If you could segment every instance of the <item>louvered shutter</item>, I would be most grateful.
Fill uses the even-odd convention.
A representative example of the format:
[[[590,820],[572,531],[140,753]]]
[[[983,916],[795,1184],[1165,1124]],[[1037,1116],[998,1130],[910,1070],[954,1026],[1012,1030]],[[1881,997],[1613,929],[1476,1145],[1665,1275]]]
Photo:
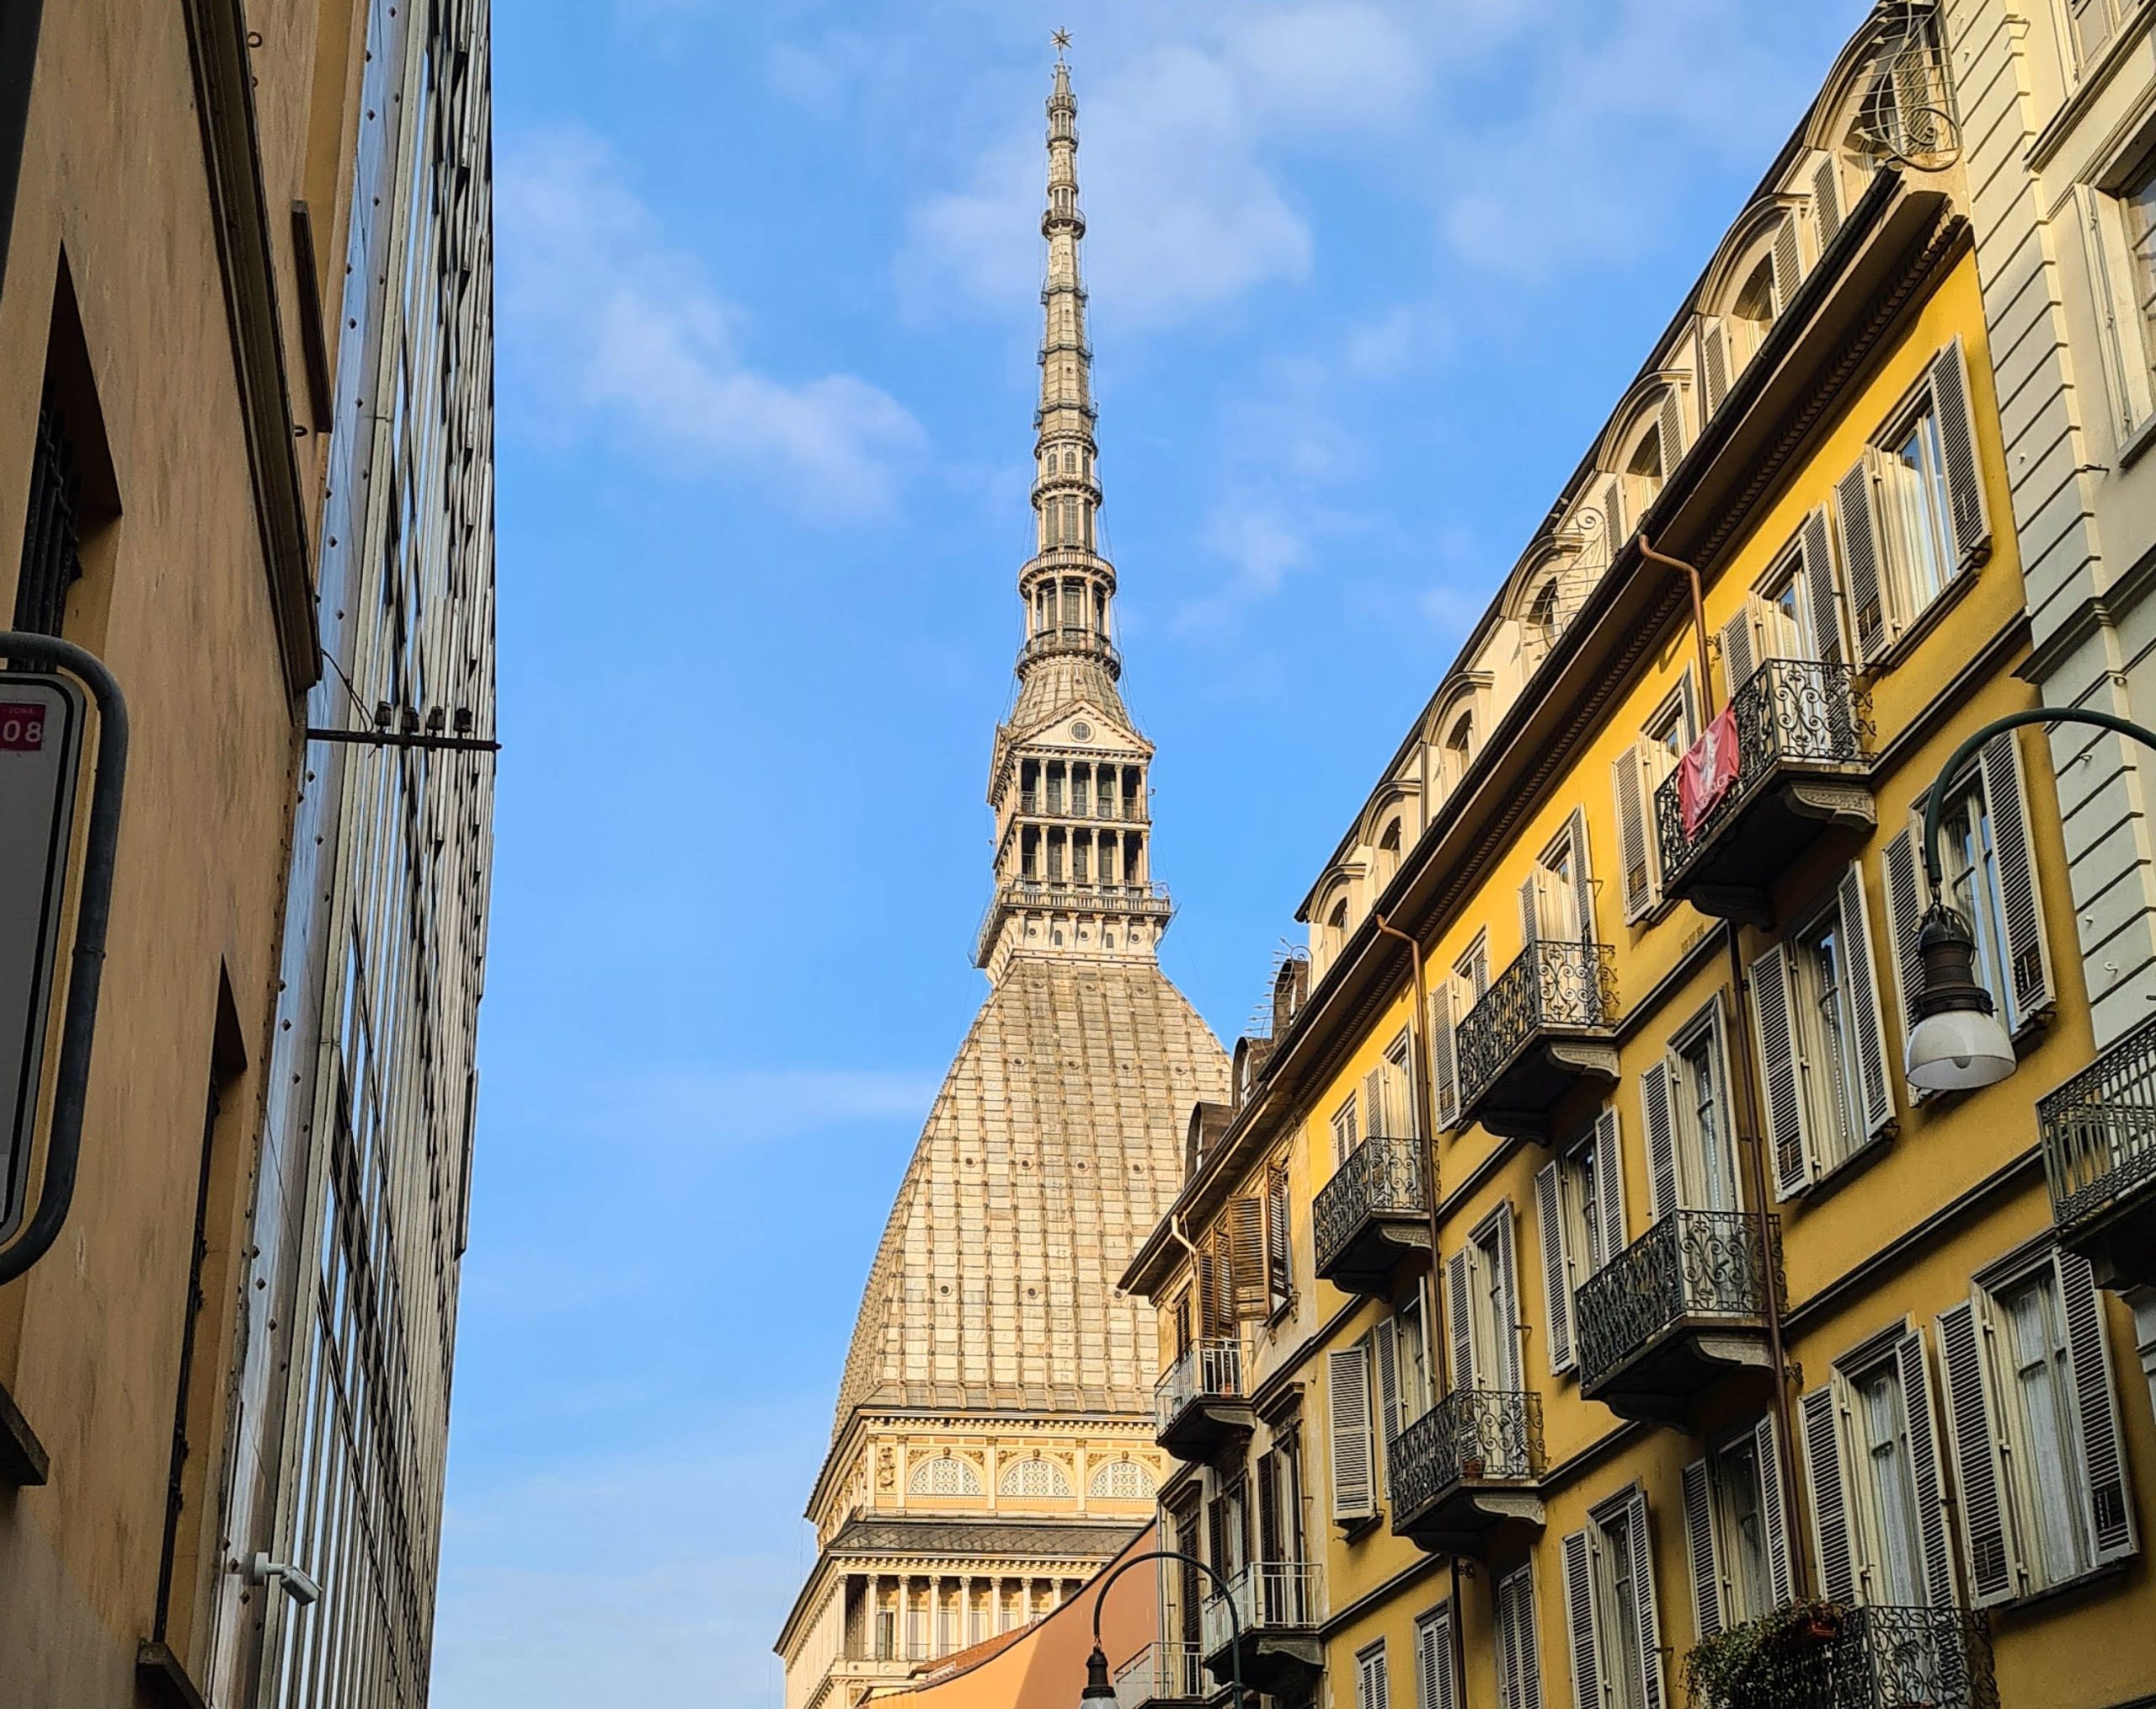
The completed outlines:
[[[1540,1676],[1540,1653],[1534,1614],[1531,1567],[1522,1567],[1504,1581],[1507,1610],[1505,1622],[1511,1635],[1509,1648],[1514,1659],[1511,1670],[1513,1703],[1516,1709],[1542,1709],[1543,1698]]]
[[[1833,242],[1843,225],[1838,168],[1831,152],[1820,161],[1813,174],[1813,211],[1822,253]]]
[[[1916,1023],[1915,1006],[1924,985],[1918,943],[1924,903],[1924,884],[1917,849],[1917,832],[1907,827],[1888,841],[1881,857],[1886,901],[1889,950],[1895,970],[1900,1029],[1904,1045]],[[1912,1087],[1912,1097],[1922,1095]]]
[[[1273,1168],[1267,1176],[1266,1199],[1266,1247],[1268,1288],[1275,1310],[1285,1303],[1293,1293],[1293,1264],[1290,1239],[1291,1221],[1289,1177],[1284,1168]]]
[[[1759,1420],[1754,1429],[1754,1455],[1760,1475],[1770,1599],[1777,1607],[1788,1605],[1794,1598],[1793,1567],[1775,1415],[1770,1412]]]
[[[1753,1005],[1765,1094],[1767,1131],[1773,1154],[1778,1198],[1785,1200],[1806,1190],[1813,1181],[1816,1166],[1807,1137],[1795,1030],[1790,958],[1783,944],[1770,945],[1751,965]]]
[[[1379,1468],[1380,1489],[1384,1487],[1390,1445],[1400,1429],[1401,1398],[1398,1350],[1398,1327],[1396,1320],[1388,1316],[1374,1327],[1371,1339],[1377,1386],[1377,1404],[1374,1410],[1377,1434],[1374,1445],[1374,1455]]]
[[[1193,1253],[1193,1267],[1196,1272],[1198,1323],[1200,1338],[1216,1338],[1232,1328],[1231,1302],[1222,1297],[1229,1281],[1220,1260],[1217,1229],[1208,1232]]]
[[[2125,1558],[2138,1551],[2132,1506],[2126,1486],[2124,1455],[2101,1301],[2087,1259],[2062,1249],[2054,1253],[2072,1370],[2084,1478],[2083,1486],[2096,1565]]]
[[[1651,1221],[1657,1222],[1678,1208],[1674,1115],[1672,1106],[1670,1072],[1666,1060],[1650,1065],[1641,1074],[1641,1087],[1643,1125],[1649,1166]]]
[[[2006,731],[1990,740],[1981,750],[1980,768],[1990,817],[2006,939],[2006,950],[2016,1017],[2023,1026],[2052,1003],[2053,989],[2034,856],[2034,839],[2016,732]]]
[[[1773,273],[1777,317],[1785,311],[1801,280],[1801,266],[1796,218],[1785,217],[1775,232],[1772,251]]]
[[[1357,1657],[1358,1677],[1358,1702],[1361,1709],[1388,1709],[1387,1681],[1384,1642],[1380,1641]]]
[[[1683,412],[1678,387],[1672,384],[1662,392],[1659,413],[1658,432],[1662,475],[1665,483],[1673,476],[1684,455]]]
[[[1609,1263],[1625,1249],[1626,1241],[1620,1117],[1614,1105],[1598,1113],[1594,1130],[1596,1204],[1587,1209],[1587,1215],[1599,1219],[1604,1263]]]
[[[1283,1559],[1278,1482],[1279,1473],[1278,1454],[1270,1450],[1260,1456],[1257,1468],[1258,1558],[1261,1562],[1277,1562]]]
[[[1622,483],[1619,478],[1613,477],[1605,483],[1603,505],[1609,555],[1612,563],[1630,537],[1631,530],[1624,514]]]
[[[1227,1251],[1233,1315],[1237,1321],[1263,1318],[1270,1313],[1271,1301],[1266,1242],[1266,1211],[1262,1198],[1254,1194],[1232,1199],[1226,1208]]]
[[[1733,698],[1754,674],[1758,665],[1753,617],[1748,601],[1747,606],[1729,620],[1721,630],[1720,649],[1724,672],[1726,700]]]
[[[1641,1701],[1644,1709],[1663,1709],[1665,1693],[1647,1503],[1644,1494],[1636,1490],[1629,1502],[1630,1523],[1627,1528],[1632,1561],[1639,1650],[1641,1664]]]
[[[1616,813],[1624,917],[1629,924],[1651,912],[1655,900],[1654,873],[1649,849],[1650,832],[1646,788],[1639,745],[1626,747],[1612,762],[1613,791]]]
[[[1522,883],[1519,894],[1519,902],[1524,946],[1531,948],[1544,936],[1543,886],[1545,870],[1538,865]]]
[[[1729,365],[1726,334],[1721,323],[1710,323],[1701,335],[1701,361],[1706,412],[1710,416],[1719,407],[1727,393],[1729,383]]]
[[[1939,1315],[1936,1320],[1948,1407],[1954,1463],[1972,1606],[1983,1607],[2009,1600],[2016,1594],[2020,1567],[2004,1499],[2004,1482],[1987,1367],[1988,1327],[1978,1322],[1979,1303],[1972,1299]]]
[[[1895,1111],[1888,1072],[1886,1037],[1877,991],[1868,904],[1860,863],[1852,862],[1838,884],[1838,910],[1844,963],[1844,975],[1854,1017],[1860,1095],[1867,1135],[1876,1135],[1893,1124]]]
[[[1822,1594],[1829,1600],[1845,1603],[1854,1600],[1856,1587],[1849,1505],[1841,1448],[1838,1377],[1830,1377],[1829,1382],[1803,1394],[1800,1405],[1817,1557]]]
[[[1563,1220],[1559,1164],[1553,1162],[1539,1170],[1536,1178],[1536,1208],[1542,1258],[1550,1370],[1554,1375],[1571,1370],[1573,1364],[1571,1326],[1572,1276]]]
[[[1682,1472],[1682,1490],[1697,1635],[1704,1638],[1719,1634],[1724,1627],[1721,1573],[1715,1535],[1712,1494],[1709,1466],[1704,1458],[1687,1464]]]
[[[1451,980],[1442,976],[1430,994],[1430,1044],[1434,1102],[1439,1129],[1449,1131],[1459,1124],[1459,1103]]]
[[[1576,1706],[1598,1706],[1604,1701],[1598,1642],[1594,1618],[1593,1572],[1589,1532],[1584,1529],[1566,1534],[1562,1543],[1567,1621]]]
[[[1913,1331],[1897,1341],[1895,1354],[1910,1452],[1924,1582],[1928,1605],[1943,1608],[1954,1605],[1956,1593],[1943,1482],[1935,1423],[1935,1409],[1930,1379],[1921,1334]]]
[[[1990,531],[1973,434],[1968,379],[1961,342],[1958,337],[1933,363],[1933,394],[1943,449],[1956,548],[1965,561],[1976,557],[1989,542]]]
[[[1331,1350],[1328,1354],[1333,1514],[1337,1522],[1349,1523],[1370,1517],[1375,1509],[1368,1349],[1360,1342],[1353,1347]]]
[[[1227,1504],[1224,1498],[1216,1498],[1209,1503],[1207,1513],[1209,1554],[1208,1561],[1224,1578],[1232,1576],[1235,1566],[1230,1554],[1227,1526]]]
[[[1454,1663],[1451,1604],[1447,1601],[1422,1617],[1417,1626],[1418,1709],[1459,1709],[1459,1695]]]
[[[1515,1234],[1516,1213],[1508,1203],[1497,1223],[1495,1261],[1498,1273],[1492,1292],[1502,1308],[1496,1313],[1498,1345],[1494,1353],[1491,1377],[1495,1386],[1508,1392],[1520,1392],[1525,1386],[1522,1359]]]
[[[1568,821],[1568,840],[1572,855],[1575,915],[1580,939],[1588,943],[1597,942],[1591,852],[1584,809],[1576,808]]]
[[[1833,560],[1828,513],[1823,505],[1808,514],[1801,528],[1803,566],[1812,633],[1806,638],[1810,658],[1826,663],[1840,663],[1846,656],[1839,592]],[[1839,719],[1845,716],[1838,708],[1832,715]]]
[[[1877,535],[1868,459],[1860,457],[1856,465],[1835,485],[1835,506],[1843,577],[1857,664],[1869,664],[1884,651],[1890,639],[1890,617],[1884,604]]]
[[[1454,1253],[1446,1262],[1446,1303],[1450,1340],[1452,1387],[1458,1390],[1476,1386],[1470,1310],[1471,1283],[1469,1255],[1464,1252]]]
[[[1389,1105],[1383,1068],[1380,1067],[1371,1069],[1365,1076],[1363,1092],[1364,1114],[1364,1130],[1366,1138],[1390,1137],[1394,1131],[1390,1124],[1392,1113]]]

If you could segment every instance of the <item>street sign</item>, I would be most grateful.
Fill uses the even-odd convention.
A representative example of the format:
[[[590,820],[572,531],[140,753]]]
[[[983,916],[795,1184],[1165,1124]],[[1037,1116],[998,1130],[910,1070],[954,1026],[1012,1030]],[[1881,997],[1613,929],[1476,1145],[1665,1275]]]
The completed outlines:
[[[87,705],[85,695],[71,680],[56,675],[0,672],[0,1242],[12,1236],[21,1218],[44,1070],[51,992],[64,921],[65,893]]]

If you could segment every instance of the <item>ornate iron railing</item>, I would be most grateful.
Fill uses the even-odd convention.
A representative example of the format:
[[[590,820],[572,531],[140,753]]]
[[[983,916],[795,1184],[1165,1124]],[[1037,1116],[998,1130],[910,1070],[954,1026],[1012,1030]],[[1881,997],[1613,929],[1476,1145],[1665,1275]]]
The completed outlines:
[[[1137,1709],[1151,1703],[1199,1701],[1211,1695],[1213,1686],[1203,1670],[1201,1646],[1190,1642],[1156,1642],[1149,1644],[1115,1671],[1114,1686],[1118,1709]]]
[[[1614,951],[1608,946],[1587,941],[1539,941],[1530,944],[1502,972],[1461,1021],[1454,1036],[1458,1079],[1462,1107],[1470,1108],[1535,1035],[1545,1031],[1575,1032],[1612,1026],[1616,1015]]]
[[[1228,1646],[1233,1628],[1226,1610],[1231,1598],[1245,1641],[1269,1631],[1305,1629],[1319,1626],[1323,1619],[1321,1571],[1316,1566],[1297,1562],[1255,1562],[1247,1564],[1230,1579],[1228,1591],[1210,1596],[1202,1608],[1202,1639],[1206,1653],[1216,1655]]]
[[[1591,1386],[1637,1354],[1662,1332],[1686,1318],[1748,1320],[1764,1314],[1769,1261],[1777,1278],[1782,1272],[1778,1219],[1743,1213],[1680,1210],[1668,1214],[1585,1282],[1576,1292],[1577,1355],[1582,1386]]]
[[[1999,1709],[1988,1628],[1983,1614],[1952,1607],[1856,1606],[1844,1611],[1831,1636],[1816,1636],[1776,1616],[1784,1629],[1762,1644],[1740,1676],[1714,1690],[1693,1694],[1699,1709]]]
[[[1815,766],[1863,762],[1870,728],[1869,698],[1857,685],[1854,667],[1838,663],[1774,659],[1765,661],[1732,697],[1737,740],[1737,777],[1688,836],[1684,829],[1680,793],[1680,772],[1673,772],[1655,790],[1654,811],[1662,872],[1673,880],[1697,852],[1780,767],[1793,762]]]
[[[1422,1145],[1419,1140],[1373,1136],[1364,1140],[1340,1165],[1313,1203],[1314,1247],[1317,1270],[1324,1273],[1371,1216],[1382,1214],[1427,1212],[1429,1203]]]
[[[1540,1395],[1498,1390],[1456,1390],[1405,1429],[1390,1445],[1388,1468],[1395,1514],[1411,1514],[1428,1504],[1447,1489],[1466,1481],[1528,1479],[1540,1476],[1545,1466]]]
[[[1239,1343],[1231,1338],[1209,1338],[1194,1342],[1157,1384],[1155,1394],[1156,1427],[1164,1430],[1189,1406],[1202,1399],[1236,1399],[1241,1397]]]
[[[2156,1188],[2156,1017],[2144,1021],[2099,1056],[2093,1065],[2039,1101],[2036,1110],[2054,1220],[2063,1230],[2092,1220],[2131,1194]]]

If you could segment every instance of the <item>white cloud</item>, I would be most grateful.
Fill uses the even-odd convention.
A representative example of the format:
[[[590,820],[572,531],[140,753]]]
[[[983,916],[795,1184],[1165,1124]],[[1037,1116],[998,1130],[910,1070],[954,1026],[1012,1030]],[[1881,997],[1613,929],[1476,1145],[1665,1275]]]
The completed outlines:
[[[741,357],[739,315],[712,291],[693,258],[669,244],[612,151],[588,132],[573,128],[526,136],[505,152],[495,190],[503,267],[499,304],[504,344],[545,377],[539,390],[606,421],[627,424],[660,451],[687,462],[734,465],[779,478],[820,512],[878,508],[891,497],[901,465],[923,439],[915,419],[884,390],[848,373],[784,381],[752,367]]]
[[[1228,49],[1241,72],[1245,99],[1258,109],[1268,131],[1287,127],[1365,130],[1390,124],[1406,115],[1426,83],[1423,53],[1398,19],[1374,5],[1343,3],[1317,3],[1248,15],[1235,29]]]
[[[1209,551],[1228,565],[1228,577],[1212,593],[1184,602],[1177,611],[1174,628],[1186,634],[1217,634],[1230,628],[1246,608],[1275,595],[1289,576],[1310,561],[1310,542],[1302,527],[1278,505],[1245,494],[1230,499],[1216,507],[1206,527],[1203,542]]]

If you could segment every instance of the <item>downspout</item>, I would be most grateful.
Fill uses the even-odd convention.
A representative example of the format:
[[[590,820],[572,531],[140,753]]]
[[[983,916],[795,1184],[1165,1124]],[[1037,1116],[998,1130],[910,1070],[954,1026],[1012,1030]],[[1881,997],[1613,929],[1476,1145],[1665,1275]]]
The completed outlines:
[[[1749,985],[1739,944],[1737,922],[1731,918],[1722,922],[1735,1013],[1729,1032],[1731,1053],[1737,1066],[1734,1077],[1741,1094],[1740,1132],[1760,1226],[1763,1291],[1769,1343],[1785,1522],[1796,1569],[1796,1590],[1800,1599],[1808,1594],[1813,1581],[1811,1553],[1798,1506],[1799,1472],[1796,1453],[1796,1429],[1783,1321],[1782,1280],[1768,1230],[1769,1205],[1773,1202],[1758,1115],[1761,1106],[1748,1007]],[[1700,676],[1703,714],[1712,717],[1712,692],[1701,580],[1696,567],[1656,551],[1644,535],[1639,542],[1644,558],[1684,573],[1688,580]]]

